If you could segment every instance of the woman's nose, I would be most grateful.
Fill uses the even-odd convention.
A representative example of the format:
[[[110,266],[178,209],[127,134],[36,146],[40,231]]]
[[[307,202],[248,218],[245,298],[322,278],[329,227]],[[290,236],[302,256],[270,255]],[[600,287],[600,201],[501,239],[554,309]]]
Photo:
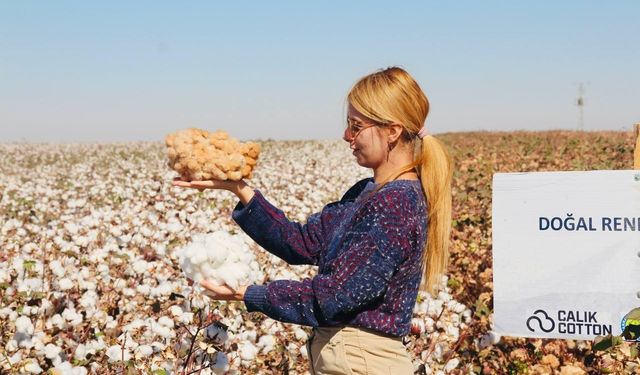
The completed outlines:
[[[350,144],[353,140],[350,134],[349,133],[347,128],[345,128],[342,139]]]

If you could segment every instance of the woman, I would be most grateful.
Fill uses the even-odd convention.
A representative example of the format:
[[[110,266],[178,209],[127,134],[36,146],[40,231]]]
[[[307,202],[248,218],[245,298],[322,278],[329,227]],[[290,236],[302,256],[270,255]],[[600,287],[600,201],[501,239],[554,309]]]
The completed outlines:
[[[402,68],[392,67],[366,76],[357,82],[348,94],[348,114],[343,139],[348,142],[359,165],[373,169],[373,178],[364,179],[350,188],[339,202],[330,203],[320,212],[310,216],[304,225],[289,221],[281,211],[269,203],[259,191],[251,188],[243,181],[174,181],[176,186],[225,189],[233,192],[241,199],[231,215],[243,230],[264,248],[291,264],[312,264],[320,267],[315,278],[299,281],[279,280],[263,285],[253,285],[235,290],[203,281],[202,285],[215,300],[243,300],[249,311],[259,311],[274,319],[315,327],[308,343],[311,372],[315,374],[413,374],[411,359],[400,339],[409,332],[412,313],[419,288],[434,293],[447,264],[451,211],[451,161],[443,145],[425,131],[424,124],[429,108],[428,100],[414,79]]]

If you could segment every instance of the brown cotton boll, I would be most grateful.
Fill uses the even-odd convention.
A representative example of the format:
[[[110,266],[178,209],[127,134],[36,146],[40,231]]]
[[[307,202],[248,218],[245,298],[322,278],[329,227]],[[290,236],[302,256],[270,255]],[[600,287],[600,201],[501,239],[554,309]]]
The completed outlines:
[[[243,177],[241,172],[239,171],[230,171],[232,172],[228,172],[227,175],[230,180],[237,181],[241,180],[242,178]]]
[[[204,175],[205,177],[205,173],[201,171],[197,171],[192,174],[193,178],[192,180],[200,181],[205,180]]]
[[[231,169],[235,170],[239,170],[241,168],[246,164],[245,159],[242,155],[237,153],[230,154],[229,159],[229,160],[231,164]]]
[[[210,163],[210,164],[205,165],[204,170],[212,176],[211,178],[213,179],[220,180],[227,180],[227,174],[219,169],[214,165]]]
[[[232,166],[228,156],[223,156],[215,161],[215,164],[218,168],[224,172],[230,171]]]
[[[189,159],[187,162],[187,166],[189,170],[193,172],[198,170],[200,166],[200,164],[194,159]]]
[[[175,139],[175,135],[171,134],[165,137],[165,142],[166,146],[171,147],[174,145]]]
[[[170,160],[175,160],[178,155],[177,151],[172,147],[169,147],[167,151],[168,156]]]
[[[229,134],[224,131],[220,130],[216,130],[215,132],[210,133],[209,138],[220,140],[225,140],[229,139]]]
[[[228,154],[230,154],[234,152],[235,150],[234,146],[231,144],[227,142],[226,142],[222,144],[221,150]]]
[[[256,143],[250,142],[248,144],[247,142],[248,150],[246,154],[246,155],[254,159],[258,159],[258,156],[260,152],[260,145]]]
[[[256,159],[246,156],[244,158],[247,165],[252,167],[256,165],[257,161]]]
[[[252,170],[251,166],[247,165],[245,165],[245,166],[241,168],[241,172],[243,177],[247,177],[250,173]]]
[[[221,150],[223,150],[225,144],[224,140],[218,139],[213,139],[209,142],[218,149]]]
[[[188,156],[191,152],[191,150],[189,146],[183,143],[180,143],[175,145],[175,149],[178,155],[183,158]]]
[[[243,143],[231,137],[225,132],[221,130],[211,133],[200,129],[190,128],[167,135],[164,140],[167,145],[168,166],[178,172],[184,179],[213,179],[224,180],[228,179],[237,180],[247,176],[252,176],[253,170],[257,163],[260,147],[257,143],[251,142]]]

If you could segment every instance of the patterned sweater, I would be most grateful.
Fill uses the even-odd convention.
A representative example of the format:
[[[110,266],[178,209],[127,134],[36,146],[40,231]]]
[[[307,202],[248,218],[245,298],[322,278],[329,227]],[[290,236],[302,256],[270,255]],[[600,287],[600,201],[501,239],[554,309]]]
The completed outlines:
[[[397,180],[389,182],[375,194],[371,194],[375,186],[372,177],[360,181],[350,188],[340,201],[328,204],[318,213],[311,215],[304,225],[288,220],[282,211],[270,204],[258,190],[246,206],[239,202],[232,213],[233,218],[245,232],[261,246],[290,264],[311,264],[319,267],[317,276],[300,281],[276,280],[264,285],[252,285],[247,288],[244,299],[248,311],[259,311],[276,320],[316,327],[346,325],[364,327],[394,336],[404,336],[408,333],[422,273],[420,260],[426,239],[427,221],[427,210],[420,180]]]

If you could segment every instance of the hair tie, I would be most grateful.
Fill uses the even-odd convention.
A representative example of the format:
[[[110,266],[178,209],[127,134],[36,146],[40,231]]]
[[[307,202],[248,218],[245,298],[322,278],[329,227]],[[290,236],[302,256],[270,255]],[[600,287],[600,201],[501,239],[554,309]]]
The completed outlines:
[[[427,131],[426,126],[423,126],[417,134],[417,136],[421,139],[422,139],[428,134]]]

